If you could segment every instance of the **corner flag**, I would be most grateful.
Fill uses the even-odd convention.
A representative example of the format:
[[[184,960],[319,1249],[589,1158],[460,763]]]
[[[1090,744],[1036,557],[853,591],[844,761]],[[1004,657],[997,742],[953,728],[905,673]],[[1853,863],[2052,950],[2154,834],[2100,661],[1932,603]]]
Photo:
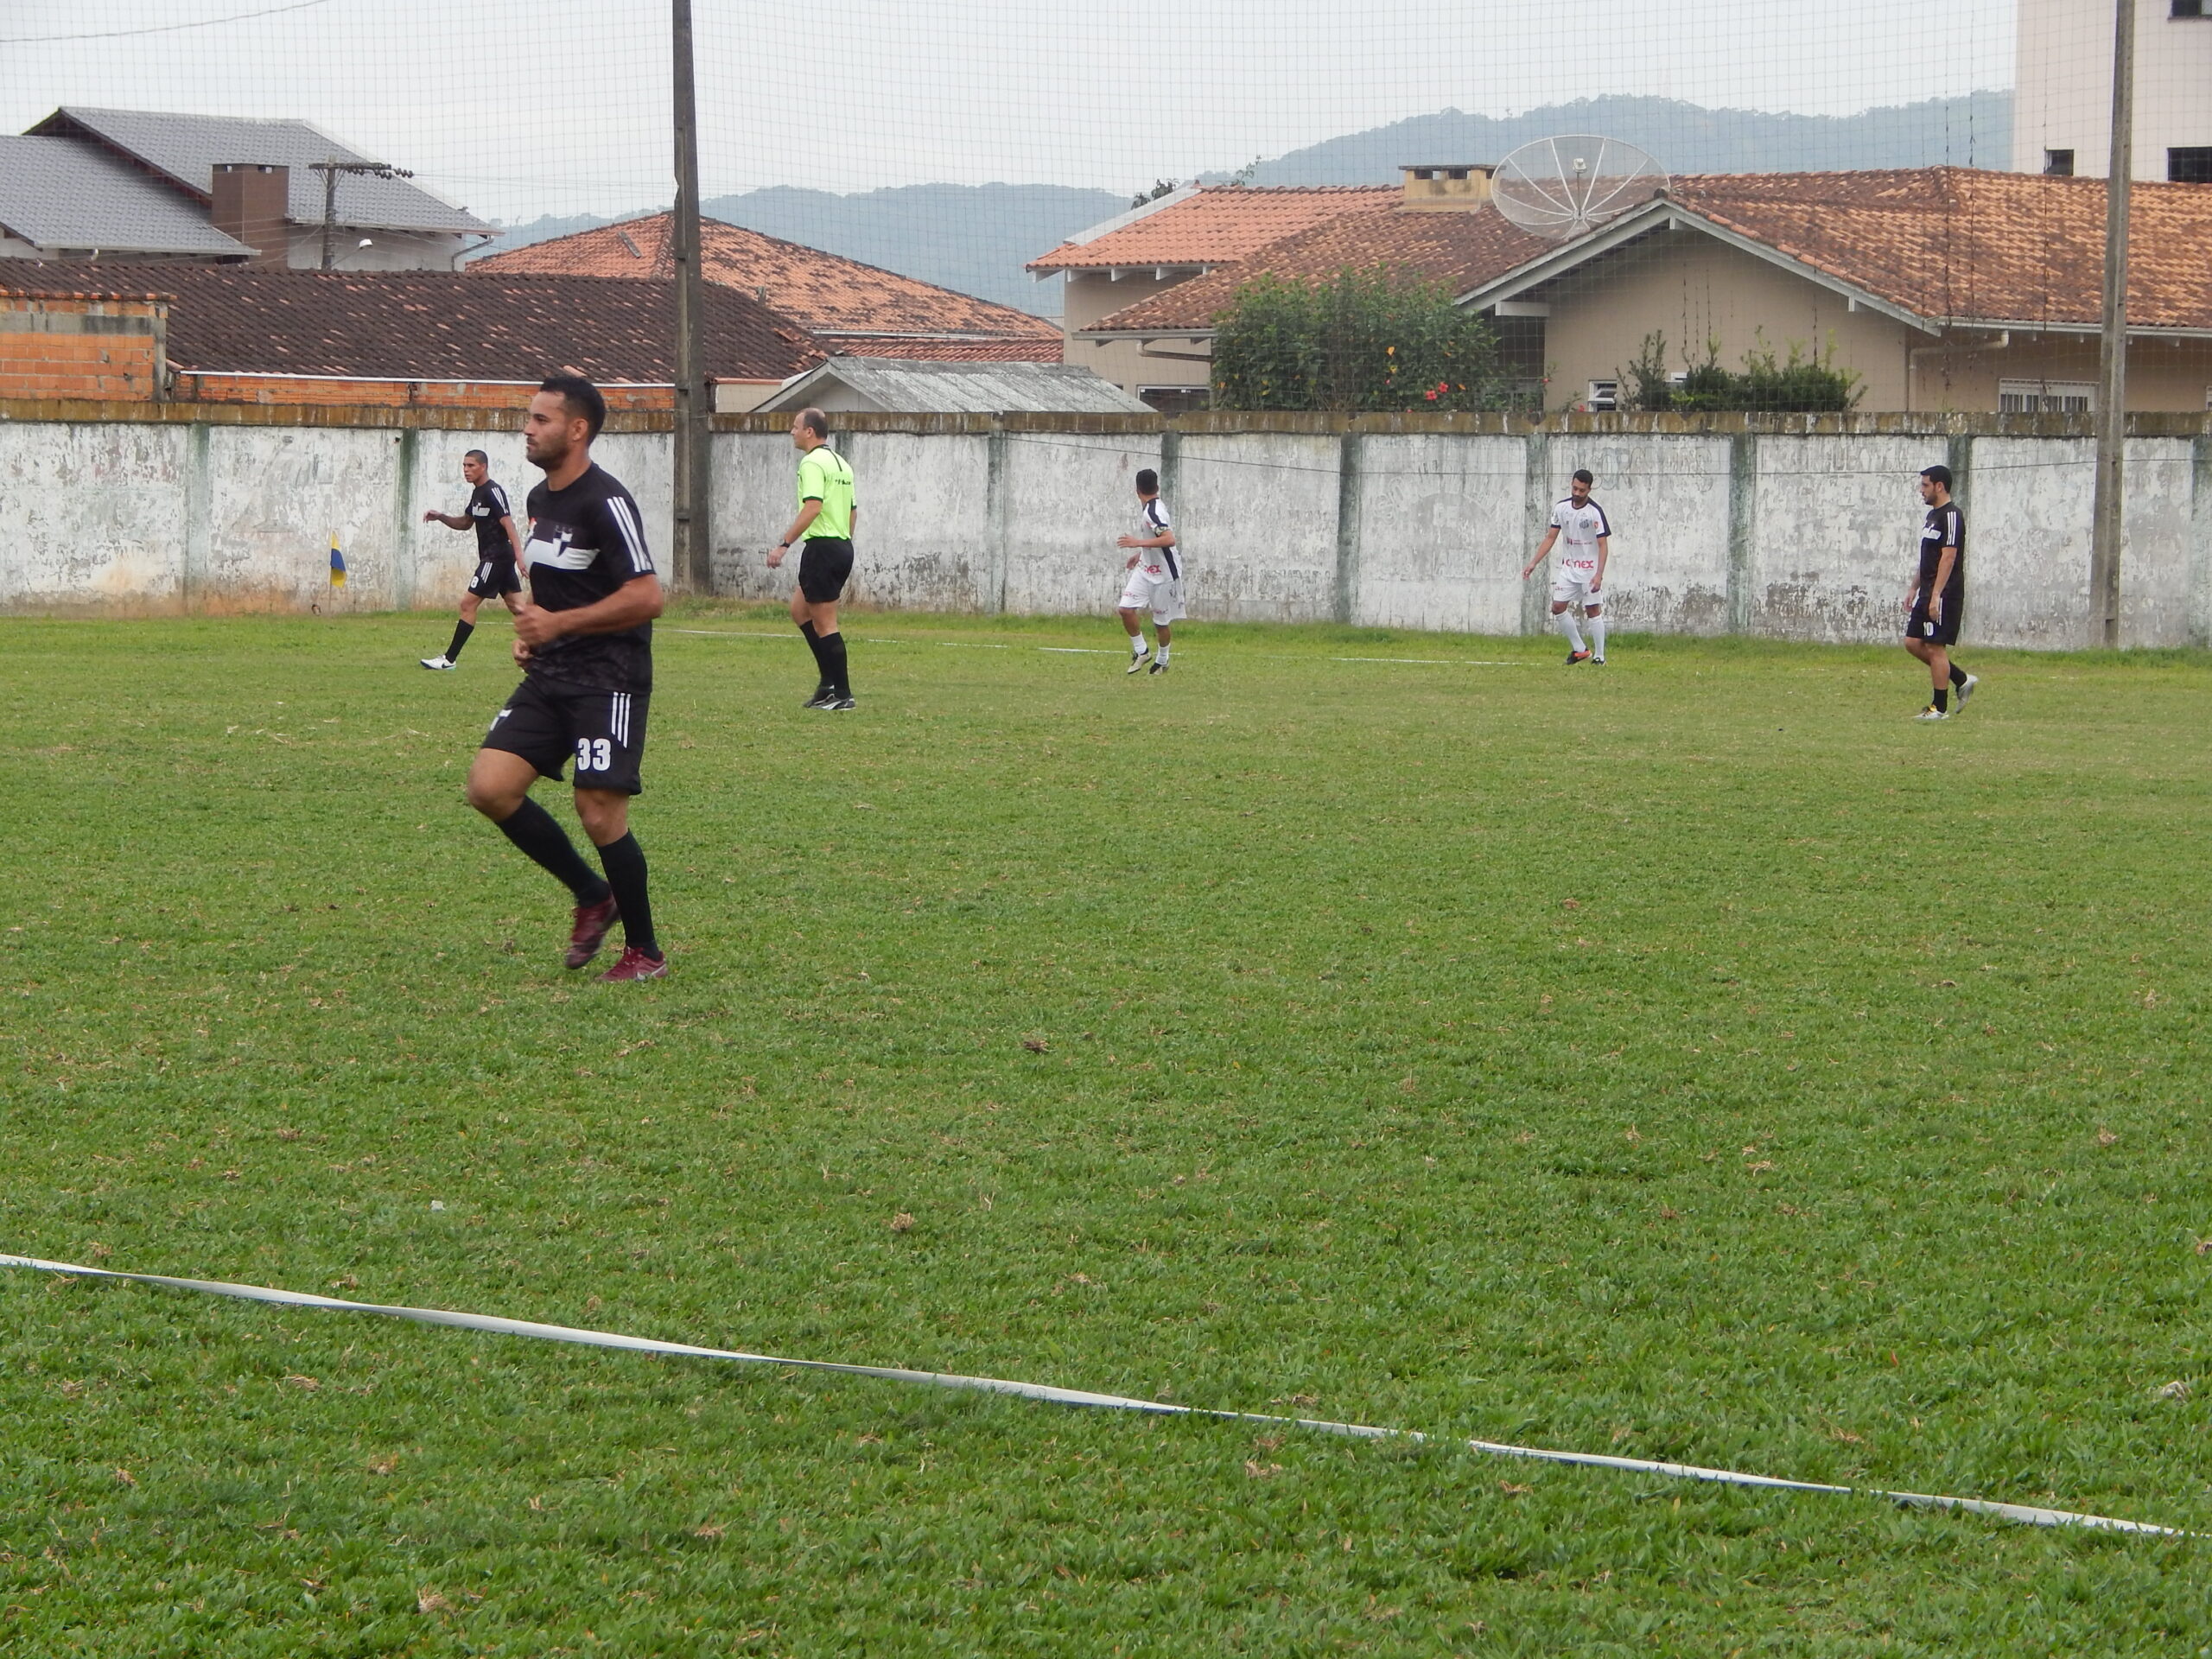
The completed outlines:
[[[329,583],[334,589],[344,588],[346,580],[346,569],[338,537],[334,533],[331,538],[329,564]]]

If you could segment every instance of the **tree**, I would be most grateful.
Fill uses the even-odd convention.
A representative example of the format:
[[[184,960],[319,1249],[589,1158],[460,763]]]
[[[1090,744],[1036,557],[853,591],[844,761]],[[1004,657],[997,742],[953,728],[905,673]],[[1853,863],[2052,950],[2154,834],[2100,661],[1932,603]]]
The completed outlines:
[[[1333,278],[1319,282],[1263,275],[1241,287],[1229,308],[1215,317],[1212,401],[1216,408],[1250,410],[1445,411],[1504,407],[1513,401],[1510,384],[1500,371],[1495,334],[1480,318],[1454,304],[1449,287],[1395,266],[1341,269]]]

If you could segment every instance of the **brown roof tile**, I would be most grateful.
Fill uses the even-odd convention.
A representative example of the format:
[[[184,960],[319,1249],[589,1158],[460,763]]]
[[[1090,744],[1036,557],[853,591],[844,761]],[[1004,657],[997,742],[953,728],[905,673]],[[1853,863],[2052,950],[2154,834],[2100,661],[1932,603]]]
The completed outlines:
[[[572,276],[468,276],[452,273],[282,271],[178,264],[162,266],[156,280],[171,297],[168,355],[183,370],[432,380],[531,380],[569,368],[607,383],[668,384],[673,377],[673,284]],[[707,298],[707,370],[717,379],[780,380],[821,362],[823,354],[807,334],[741,293],[710,287]],[[59,268],[0,261],[0,286],[16,291],[54,284]],[[67,279],[87,285],[124,278],[124,269],[71,264]],[[128,281],[145,283],[148,268],[128,267]]]
[[[1028,342],[1043,360],[1058,360],[1062,337],[1058,327],[1046,319],[841,257],[713,219],[702,219],[702,269],[709,283],[746,293],[817,335],[837,337],[835,350],[874,355],[930,355],[903,349],[897,336],[914,336],[916,344],[955,335],[984,342]],[[674,269],[669,248],[671,215],[664,213],[579,232],[480,259],[468,265],[470,274],[507,276],[532,272],[569,272],[606,276],[669,278]]]
[[[1090,269],[1173,265],[1217,265],[1247,257],[1262,248],[1344,214],[1395,204],[1402,194],[1397,188],[1350,187],[1262,188],[1213,186],[1088,242],[1068,242],[1029,264],[1028,269],[1042,273]]]
[[[1262,273],[1321,281],[1344,269],[1385,263],[1451,286],[1456,294],[1510,270],[1553,245],[1509,224],[1493,212],[1400,212],[1398,191],[1378,192],[1383,200],[1341,213],[1312,228],[1264,246],[1246,258],[1167,289],[1139,303],[1100,319],[1088,333],[1208,329],[1243,284]]]
[[[1946,168],[1827,174],[1698,175],[1674,180],[1669,196],[1690,211],[1923,318],[2091,325],[2100,321],[2106,194],[2103,180]],[[2145,182],[2131,191],[2129,320],[2135,327],[2212,328],[2212,272],[2203,251],[2212,242],[2212,187]]]

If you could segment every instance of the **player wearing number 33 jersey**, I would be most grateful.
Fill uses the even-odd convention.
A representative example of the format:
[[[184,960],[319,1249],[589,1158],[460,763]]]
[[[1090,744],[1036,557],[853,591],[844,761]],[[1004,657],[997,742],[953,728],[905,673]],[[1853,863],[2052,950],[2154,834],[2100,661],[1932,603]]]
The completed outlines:
[[[470,772],[468,798],[524,852],[570,888],[577,906],[565,964],[574,969],[590,961],[618,919],[626,948],[607,980],[656,978],[668,970],[652,929],[645,857],[629,828],[630,801],[641,791],[640,770],[652,685],[652,622],[664,602],[636,503],[626,488],[590,460],[589,448],[605,417],[604,398],[587,380],[562,374],[549,378],[534,398],[525,428],[525,453],[547,475],[526,499],[531,532],[522,551],[533,599],[515,615],[516,655],[525,677],[492,721]],[[601,855],[604,880],[583,861],[556,820],[527,796],[537,778],[558,779],[571,766],[576,814]]]

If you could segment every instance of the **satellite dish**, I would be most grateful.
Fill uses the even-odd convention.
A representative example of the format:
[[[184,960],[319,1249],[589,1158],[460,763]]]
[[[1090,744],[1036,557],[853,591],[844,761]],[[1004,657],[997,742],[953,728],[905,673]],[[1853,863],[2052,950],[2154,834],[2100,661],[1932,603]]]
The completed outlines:
[[[1567,241],[1646,202],[1668,186],[1668,176],[1650,156],[1633,145],[1597,136],[1574,135],[1537,140],[1515,149],[1498,165],[1492,181],[1491,201],[1502,216],[1519,227],[1548,239]]]

